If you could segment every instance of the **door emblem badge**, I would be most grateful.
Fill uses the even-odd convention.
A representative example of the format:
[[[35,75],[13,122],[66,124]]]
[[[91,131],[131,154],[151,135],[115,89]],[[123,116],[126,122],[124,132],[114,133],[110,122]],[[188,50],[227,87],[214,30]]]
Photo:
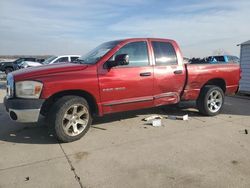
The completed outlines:
[[[121,91],[127,89],[124,87],[119,87],[115,88],[105,88],[101,91],[106,92],[117,91]]]

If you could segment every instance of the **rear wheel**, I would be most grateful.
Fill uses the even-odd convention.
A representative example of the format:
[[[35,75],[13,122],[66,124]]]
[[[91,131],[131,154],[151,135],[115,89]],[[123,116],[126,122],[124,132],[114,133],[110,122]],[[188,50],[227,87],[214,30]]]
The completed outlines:
[[[59,140],[63,142],[71,142],[79,139],[85,135],[89,129],[92,122],[92,118],[87,101],[84,98],[76,96],[65,96],[58,100],[53,106],[49,113],[49,119],[50,125],[54,127],[55,132],[58,139]]]
[[[214,116],[218,114],[219,114],[222,109],[224,102],[224,93],[221,88],[218,87],[213,85],[210,85],[206,86],[202,89],[199,97],[197,101],[197,106],[200,113],[204,115],[210,116]]]

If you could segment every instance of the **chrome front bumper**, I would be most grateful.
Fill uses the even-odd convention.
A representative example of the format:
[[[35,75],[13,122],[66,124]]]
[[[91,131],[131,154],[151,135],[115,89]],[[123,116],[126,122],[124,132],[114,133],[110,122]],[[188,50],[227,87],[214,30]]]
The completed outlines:
[[[18,122],[26,123],[30,123],[37,122],[39,118],[41,108],[45,100],[43,99],[27,99],[9,98],[5,97],[4,99],[4,103],[6,110],[8,113],[11,119]]]
[[[37,122],[40,114],[40,109],[20,109],[22,110],[12,109],[10,107],[9,111],[9,115],[12,120],[15,121],[23,123],[28,123]]]

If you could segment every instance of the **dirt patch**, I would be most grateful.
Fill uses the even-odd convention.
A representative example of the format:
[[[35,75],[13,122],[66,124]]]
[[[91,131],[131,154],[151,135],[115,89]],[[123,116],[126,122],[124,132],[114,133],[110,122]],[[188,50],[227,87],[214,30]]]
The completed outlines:
[[[75,154],[74,155],[74,156],[77,161],[78,162],[83,159],[87,157],[89,154],[88,152],[79,152]]]
[[[235,160],[231,161],[232,164],[237,165],[239,162]]]

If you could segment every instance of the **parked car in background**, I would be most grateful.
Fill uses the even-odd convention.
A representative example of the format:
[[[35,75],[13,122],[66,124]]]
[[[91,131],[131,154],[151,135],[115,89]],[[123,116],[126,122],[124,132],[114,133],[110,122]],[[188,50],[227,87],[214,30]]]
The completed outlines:
[[[39,66],[43,65],[43,63],[41,62],[25,61],[21,63],[19,67],[21,70],[21,68],[25,68]]]
[[[42,59],[40,59],[33,57],[21,57],[23,58],[19,58],[14,61],[10,62],[1,62],[0,65],[0,71],[5,72],[7,75],[10,71],[11,72],[15,70],[19,69],[19,66],[25,61],[39,62],[38,61],[42,62]]]
[[[59,56],[52,56],[48,58],[42,62],[41,63],[37,62],[24,61],[21,65],[21,68],[35,67],[38,66],[52,64],[57,63],[68,62],[72,62],[79,58],[81,56],[79,55],[63,55]]]
[[[65,62],[72,62],[79,58],[81,56],[79,55],[63,55],[59,56],[52,56],[44,61],[43,63],[44,65],[47,64],[51,64]]]
[[[73,63],[59,63],[52,66],[45,66],[35,67],[31,69],[15,71],[7,75],[7,95],[4,100],[5,107],[8,112],[11,119],[20,122],[37,122],[40,114],[46,116],[48,124],[54,131],[58,139],[64,142],[69,142],[80,139],[88,130],[92,122],[93,115],[97,115],[102,116],[106,114],[159,106],[164,105],[176,104],[182,101],[197,101],[197,108],[202,115],[213,116],[219,114],[223,107],[225,95],[232,95],[236,93],[239,85],[240,73],[240,65],[235,63],[225,64],[202,64],[196,65],[184,64],[182,54],[177,43],[173,40],[149,38],[136,38],[113,41],[104,43],[80,58]]]

